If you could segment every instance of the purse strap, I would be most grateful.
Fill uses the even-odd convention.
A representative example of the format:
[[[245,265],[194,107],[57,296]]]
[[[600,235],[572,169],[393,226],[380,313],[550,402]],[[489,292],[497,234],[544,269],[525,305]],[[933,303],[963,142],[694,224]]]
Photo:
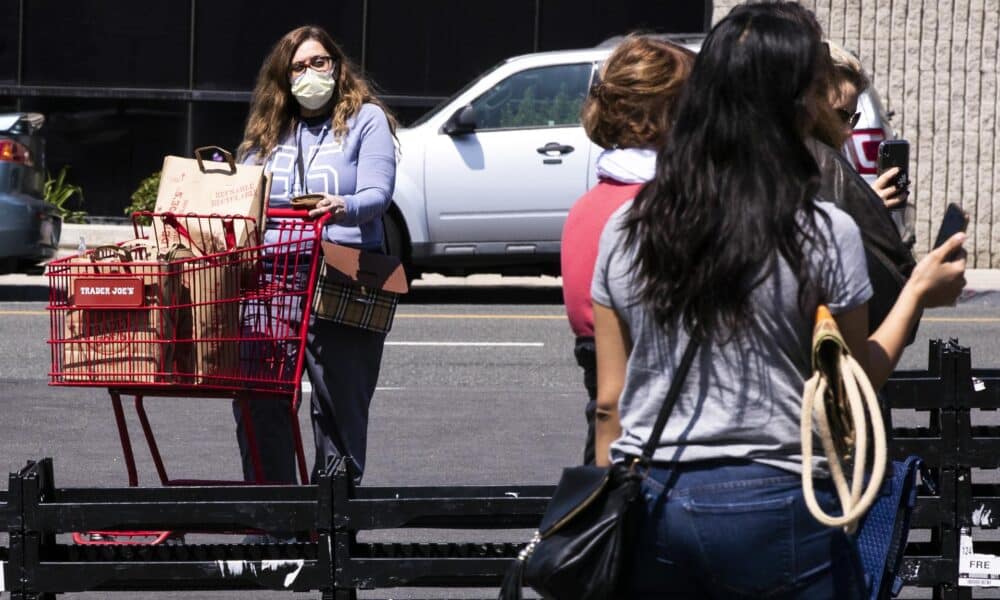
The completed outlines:
[[[643,447],[642,453],[638,460],[641,465],[646,466],[651,461],[664,429],[668,418],[675,405],[699,346],[699,342],[691,337],[688,342],[677,371],[670,385],[664,402],[660,410],[650,436]]]

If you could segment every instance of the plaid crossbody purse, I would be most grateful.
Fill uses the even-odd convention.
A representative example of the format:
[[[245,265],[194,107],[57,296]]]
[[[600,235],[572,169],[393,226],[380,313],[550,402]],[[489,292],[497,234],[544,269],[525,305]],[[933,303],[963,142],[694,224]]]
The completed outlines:
[[[400,296],[408,292],[406,276],[400,261],[394,257],[372,252],[365,252],[342,245],[323,241],[322,246],[324,259],[321,265],[313,300],[313,311],[317,318],[386,334],[391,328]]]

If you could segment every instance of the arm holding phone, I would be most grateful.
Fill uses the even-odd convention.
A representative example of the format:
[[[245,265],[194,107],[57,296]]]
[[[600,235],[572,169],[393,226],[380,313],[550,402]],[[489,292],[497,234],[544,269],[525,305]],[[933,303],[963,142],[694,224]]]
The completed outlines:
[[[956,203],[950,203],[947,209],[938,232],[933,250],[916,265],[891,310],[876,330],[866,337],[867,305],[834,316],[849,347],[868,375],[877,390],[892,373],[906,345],[908,336],[924,309],[954,305],[965,285],[966,254],[962,246],[966,238],[965,231],[969,217]]]
[[[396,154],[392,129],[383,111],[374,105],[364,104],[353,122],[354,132],[350,134],[349,143],[356,137],[357,153],[348,153],[343,160],[354,167],[354,192],[341,194],[319,193],[306,194],[291,200],[309,200],[311,205],[300,208],[310,208],[310,216],[314,218],[330,213],[330,222],[348,227],[358,227],[381,218],[391,203],[391,196],[395,181]],[[334,169],[342,169],[343,165],[336,165]],[[337,188],[330,186],[331,191]]]
[[[891,373],[900,357],[907,333],[912,328],[923,309],[954,305],[965,285],[966,253],[962,246],[967,237],[965,233],[969,217],[956,203],[949,203],[936,238],[933,250],[916,265],[894,306],[883,323],[868,339],[868,366],[866,370],[873,382],[883,382]]]
[[[867,304],[850,311],[836,315],[835,319],[852,353],[863,367],[874,387],[879,389],[892,373],[906,345],[909,334],[924,309],[954,305],[965,285],[964,273],[966,265],[965,254],[962,245],[967,237],[963,231],[946,238],[942,244],[919,261],[889,313],[876,330],[867,336]]]

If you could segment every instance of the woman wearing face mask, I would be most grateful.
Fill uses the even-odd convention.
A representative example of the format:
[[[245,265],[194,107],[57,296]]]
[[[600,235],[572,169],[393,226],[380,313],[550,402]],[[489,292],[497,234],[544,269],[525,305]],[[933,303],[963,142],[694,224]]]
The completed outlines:
[[[331,215],[322,239],[367,251],[383,252],[382,216],[390,204],[396,166],[394,139],[395,121],[327,32],[313,25],[294,29],[281,38],[264,61],[255,86],[243,142],[238,149],[241,161],[263,165],[272,177],[270,208],[288,208],[291,198],[305,194],[322,195],[311,216]],[[377,383],[385,335],[313,318],[309,325],[305,362],[312,388],[311,411],[316,451],[313,474],[333,456],[346,456],[351,460],[356,480],[360,481],[365,462],[368,408]],[[292,414],[286,399],[255,397],[249,404],[265,481],[295,484],[297,478],[291,427]],[[245,479],[255,479],[238,402],[234,404]],[[264,243],[276,242],[276,232],[270,229],[265,232]]]

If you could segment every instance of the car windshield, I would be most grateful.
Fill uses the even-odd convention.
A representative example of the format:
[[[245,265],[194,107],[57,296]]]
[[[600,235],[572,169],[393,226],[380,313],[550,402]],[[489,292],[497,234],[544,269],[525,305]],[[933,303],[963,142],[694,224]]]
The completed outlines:
[[[468,83],[459,90],[444,100],[440,102],[435,106],[411,124],[410,127],[415,127],[421,125],[436,114],[443,108],[452,102],[456,98],[463,94],[481,80],[506,63],[508,61],[505,60],[498,63],[473,80]]]

